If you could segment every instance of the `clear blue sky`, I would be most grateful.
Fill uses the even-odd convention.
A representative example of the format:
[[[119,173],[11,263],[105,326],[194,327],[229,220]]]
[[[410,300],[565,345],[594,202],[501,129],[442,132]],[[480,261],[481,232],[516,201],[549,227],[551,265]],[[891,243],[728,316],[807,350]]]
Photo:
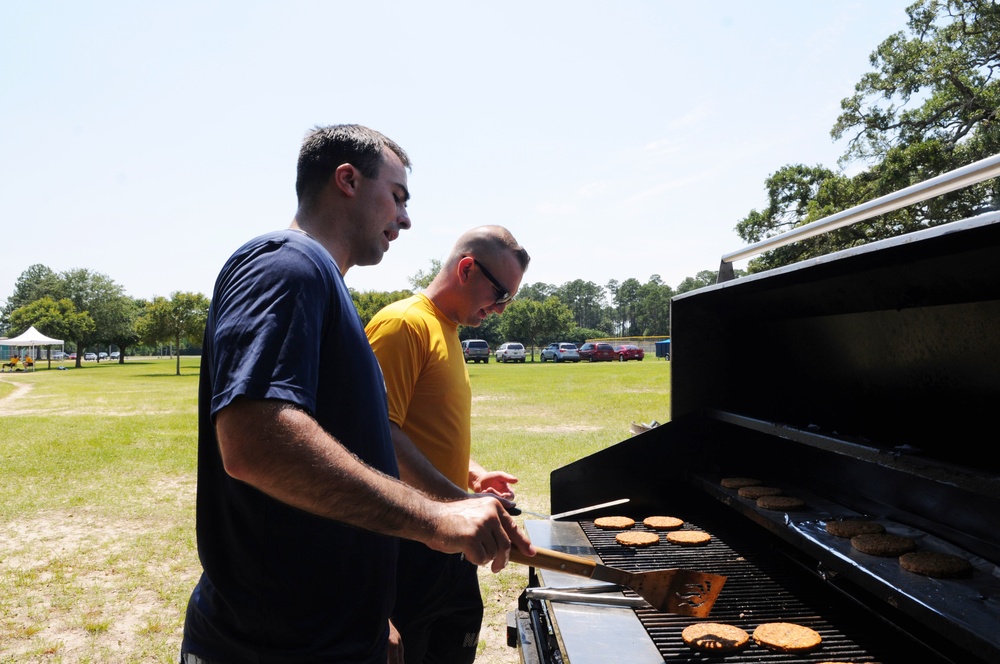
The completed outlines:
[[[59,271],[80,267],[107,274],[134,296],[147,298],[180,290],[210,294],[217,271],[234,248],[257,233],[287,227],[295,211],[294,166],[302,134],[316,124],[356,122],[378,129],[398,141],[411,155],[412,229],[397,239],[379,266],[351,269],[347,284],[362,291],[408,288],[407,278],[442,258],[462,230],[493,222],[509,227],[533,257],[524,283],[647,279],[655,273],[672,286],[703,269],[717,269],[721,255],[744,245],[732,229],[741,217],[765,203],[763,184],[768,175],[789,162],[834,166],[844,147],[828,136],[842,100],[869,66],[868,56],[885,37],[905,27],[907,0],[820,0],[684,2],[677,1],[435,2],[194,2],[5,2],[0,7],[0,301],[7,300],[20,273],[37,262]]]

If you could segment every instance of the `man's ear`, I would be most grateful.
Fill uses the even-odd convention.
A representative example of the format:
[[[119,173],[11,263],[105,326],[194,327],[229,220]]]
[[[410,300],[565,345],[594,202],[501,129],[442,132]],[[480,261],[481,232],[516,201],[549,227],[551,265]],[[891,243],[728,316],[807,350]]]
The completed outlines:
[[[470,277],[472,269],[474,265],[474,258],[467,256],[463,256],[458,262],[456,266],[457,273],[460,283],[465,284]]]
[[[346,163],[337,167],[332,177],[334,184],[338,190],[350,197],[354,197],[357,193],[358,182],[361,176],[359,171],[352,164]]]

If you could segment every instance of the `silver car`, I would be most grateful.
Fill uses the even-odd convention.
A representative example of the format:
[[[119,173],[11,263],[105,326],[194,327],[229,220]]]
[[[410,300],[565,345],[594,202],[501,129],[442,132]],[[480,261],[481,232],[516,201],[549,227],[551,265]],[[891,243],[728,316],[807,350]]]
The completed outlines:
[[[540,357],[542,362],[550,360],[557,362],[580,362],[580,356],[576,345],[571,343],[563,342],[561,343],[553,343],[541,350]]]
[[[472,339],[462,341],[462,345],[465,362],[467,363],[471,361],[478,363],[482,362],[489,363],[490,351],[487,341],[482,340]]]

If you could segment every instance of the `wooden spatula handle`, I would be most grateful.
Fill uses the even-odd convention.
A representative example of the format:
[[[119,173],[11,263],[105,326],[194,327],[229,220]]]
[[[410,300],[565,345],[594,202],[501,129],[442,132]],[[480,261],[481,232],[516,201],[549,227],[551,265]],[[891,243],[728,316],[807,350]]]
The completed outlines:
[[[548,549],[536,547],[537,551],[536,555],[532,557],[526,556],[515,548],[511,548],[510,561],[539,568],[562,572],[573,575],[591,578],[597,566],[596,562],[586,558],[563,553]]]

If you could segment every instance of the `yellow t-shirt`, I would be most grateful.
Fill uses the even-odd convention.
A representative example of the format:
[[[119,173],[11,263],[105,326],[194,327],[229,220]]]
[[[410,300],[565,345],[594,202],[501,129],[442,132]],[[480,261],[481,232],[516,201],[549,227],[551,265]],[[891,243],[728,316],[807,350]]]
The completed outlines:
[[[471,440],[471,385],[455,323],[451,321],[422,293],[391,304],[377,313],[366,327],[366,333],[385,377],[390,419],[400,427],[435,467],[446,477],[463,489],[468,489]]]

